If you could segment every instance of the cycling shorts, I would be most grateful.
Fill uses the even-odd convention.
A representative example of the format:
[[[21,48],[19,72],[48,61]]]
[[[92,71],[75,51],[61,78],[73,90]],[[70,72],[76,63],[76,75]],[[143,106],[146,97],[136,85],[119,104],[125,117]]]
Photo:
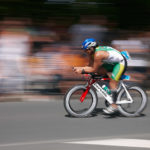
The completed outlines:
[[[126,70],[127,66],[127,62],[125,58],[119,63],[115,63],[111,64],[105,63],[101,66],[104,68],[109,72],[112,72],[111,78],[116,81],[119,81],[121,77],[124,73]]]

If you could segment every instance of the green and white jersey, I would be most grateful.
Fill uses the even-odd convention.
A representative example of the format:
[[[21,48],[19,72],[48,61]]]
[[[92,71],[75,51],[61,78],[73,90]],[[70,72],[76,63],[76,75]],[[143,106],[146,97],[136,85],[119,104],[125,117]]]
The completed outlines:
[[[108,46],[98,46],[97,48],[96,46],[96,51],[94,52],[102,51],[106,51],[110,54],[109,55],[108,59],[104,60],[105,63],[119,63],[123,61],[123,57],[120,52],[113,48]]]

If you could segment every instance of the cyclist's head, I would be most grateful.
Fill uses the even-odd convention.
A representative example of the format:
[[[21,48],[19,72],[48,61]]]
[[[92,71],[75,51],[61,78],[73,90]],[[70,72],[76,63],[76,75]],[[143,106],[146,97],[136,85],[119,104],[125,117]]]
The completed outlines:
[[[85,50],[87,50],[91,48],[92,47],[96,47],[97,45],[97,43],[95,39],[91,38],[88,38],[84,40],[82,44],[82,48]]]

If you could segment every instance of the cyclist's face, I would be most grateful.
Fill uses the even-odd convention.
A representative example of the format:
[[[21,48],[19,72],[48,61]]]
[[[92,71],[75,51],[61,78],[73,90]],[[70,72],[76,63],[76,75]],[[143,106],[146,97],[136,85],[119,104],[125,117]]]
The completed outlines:
[[[90,55],[92,55],[94,52],[94,48],[92,46],[91,48],[86,50],[85,52]]]

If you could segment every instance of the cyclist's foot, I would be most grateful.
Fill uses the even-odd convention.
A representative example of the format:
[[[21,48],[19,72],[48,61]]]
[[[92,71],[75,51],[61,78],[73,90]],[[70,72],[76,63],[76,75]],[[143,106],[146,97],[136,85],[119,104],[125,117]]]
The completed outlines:
[[[110,115],[115,113],[115,111],[116,113],[118,109],[116,104],[111,104],[111,105],[104,109],[103,110],[104,114]]]

